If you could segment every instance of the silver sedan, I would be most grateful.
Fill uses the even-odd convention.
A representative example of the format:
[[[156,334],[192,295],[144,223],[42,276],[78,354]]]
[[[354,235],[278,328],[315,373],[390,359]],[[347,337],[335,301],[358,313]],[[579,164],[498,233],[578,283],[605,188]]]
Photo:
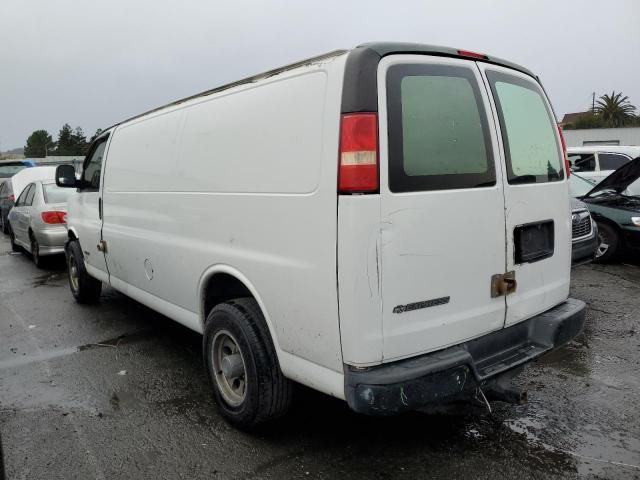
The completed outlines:
[[[42,257],[64,253],[64,247],[67,240],[66,214],[67,210],[67,197],[71,191],[56,186],[53,181],[35,181],[26,186],[16,201],[8,216],[10,232],[11,244],[14,251],[18,251],[22,248],[31,253],[36,266],[42,267]]]

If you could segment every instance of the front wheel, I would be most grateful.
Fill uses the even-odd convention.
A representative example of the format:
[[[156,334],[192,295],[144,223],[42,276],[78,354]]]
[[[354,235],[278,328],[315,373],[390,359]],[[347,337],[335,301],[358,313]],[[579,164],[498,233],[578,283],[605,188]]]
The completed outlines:
[[[241,298],[216,305],[208,315],[204,330],[203,345],[203,356],[209,378],[213,388],[215,399],[223,416],[232,424],[239,428],[248,430],[284,415],[290,407],[292,396],[292,382],[284,377],[280,369],[273,344],[260,309],[255,300],[250,298]]]
[[[620,238],[618,233],[614,228],[607,224],[603,223],[598,223],[598,244],[595,261],[599,263],[609,263],[615,260],[617,256],[620,243]]]
[[[81,304],[97,303],[101,293],[102,283],[89,275],[86,270],[84,261],[80,245],[77,240],[72,240],[67,246],[65,251],[68,271],[69,283],[71,291],[76,301]]]

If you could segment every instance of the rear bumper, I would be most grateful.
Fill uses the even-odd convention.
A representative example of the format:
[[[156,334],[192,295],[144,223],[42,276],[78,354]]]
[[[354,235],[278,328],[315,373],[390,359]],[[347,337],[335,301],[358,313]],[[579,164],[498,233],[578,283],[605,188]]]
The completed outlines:
[[[569,299],[554,308],[523,322],[464,343],[425,355],[366,369],[357,369],[345,364],[345,395],[350,408],[357,412],[372,415],[389,415],[420,408],[432,404],[440,404],[468,398],[478,386],[482,386],[505,373],[529,362],[571,340],[583,330],[585,316],[585,303],[579,300]]]
[[[39,254],[42,256],[60,254],[64,253],[65,244],[68,239],[68,235],[66,227],[62,226],[44,229],[36,232],[36,236],[39,244]]]

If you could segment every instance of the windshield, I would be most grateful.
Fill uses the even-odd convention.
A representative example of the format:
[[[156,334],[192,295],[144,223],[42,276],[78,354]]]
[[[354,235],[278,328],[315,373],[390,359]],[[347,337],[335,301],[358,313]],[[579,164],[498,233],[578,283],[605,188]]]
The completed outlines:
[[[0,178],[7,178],[11,177],[23,169],[27,168],[27,166],[21,163],[18,164],[0,165]]]
[[[573,173],[569,177],[569,181],[570,193],[572,197],[581,197],[586,195],[589,191],[593,189],[595,185],[579,176]]]
[[[48,184],[43,184],[44,191],[45,203],[49,204],[58,203],[62,203],[67,202],[68,197],[71,192],[71,189],[58,187],[56,184],[50,183]]]

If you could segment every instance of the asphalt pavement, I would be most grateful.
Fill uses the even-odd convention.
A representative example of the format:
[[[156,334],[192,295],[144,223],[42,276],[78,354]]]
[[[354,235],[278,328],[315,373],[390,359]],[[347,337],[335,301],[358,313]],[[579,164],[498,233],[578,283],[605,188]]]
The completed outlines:
[[[413,478],[460,479],[591,478],[622,479],[640,478],[640,267],[629,265],[588,265],[573,270],[572,295],[589,303],[585,332],[575,341],[528,367],[517,382],[528,391],[529,403],[517,407],[494,402],[491,414],[481,404],[450,413],[415,413],[384,419],[358,416],[342,402],[300,387],[292,414],[271,429],[255,434],[242,433],[227,425],[216,410],[202,366],[200,336],[107,287],[98,306],[78,306],[70,295],[63,261],[53,262],[48,269],[38,270],[25,254],[12,254],[7,237],[0,235],[0,432],[7,479],[182,479],[305,478],[378,479]]]

